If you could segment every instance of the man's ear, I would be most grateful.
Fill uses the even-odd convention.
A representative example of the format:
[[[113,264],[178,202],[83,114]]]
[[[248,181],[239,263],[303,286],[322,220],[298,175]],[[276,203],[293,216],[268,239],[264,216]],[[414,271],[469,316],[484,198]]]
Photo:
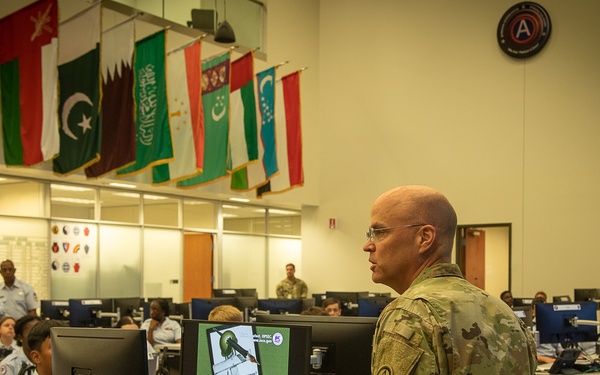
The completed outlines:
[[[431,248],[434,242],[436,235],[436,230],[434,226],[428,224],[421,227],[418,234],[419,244],[419,253],[424,254]]]
[[[35,350],[31,350],[29,355],[32,362],[36,364],[37,366],[41,361],[41,356],[39,351]]]

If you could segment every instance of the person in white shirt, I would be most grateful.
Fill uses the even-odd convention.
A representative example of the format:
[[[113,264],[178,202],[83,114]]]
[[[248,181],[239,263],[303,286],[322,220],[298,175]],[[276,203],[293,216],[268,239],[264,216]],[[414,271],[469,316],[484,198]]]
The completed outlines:
[[[170,311],[168,300],[158,298],[160,299],[153,300],[150,306],[150,318],[142,323],[141,328],[147,331],[147,341],[153,346],[160,344],[181,343],[181,326],[175,321],[168,318]]]
[[[0,265],[0,272],[4,281],[0,283],[0,315],[10,316],[15,319],[18,319],[25,315],[37,315],[36,309],[40,306],[36,294],[32,286],[23,281],[16,279],[15,275],[16,269],[12,260],[5,260]]]

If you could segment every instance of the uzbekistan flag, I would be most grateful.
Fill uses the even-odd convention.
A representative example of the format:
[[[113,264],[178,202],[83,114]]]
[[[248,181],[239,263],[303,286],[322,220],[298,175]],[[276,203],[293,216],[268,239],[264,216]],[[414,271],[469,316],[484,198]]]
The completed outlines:
[[[29,166],[53,158],[59,151],[59,143],[57,105],[58,95],[57,87],[58,77],[57,65],[58,49],[58,21],[57,0],[40,0],[0,20],[0,104],[4,159],[5,165],[22,165]]]

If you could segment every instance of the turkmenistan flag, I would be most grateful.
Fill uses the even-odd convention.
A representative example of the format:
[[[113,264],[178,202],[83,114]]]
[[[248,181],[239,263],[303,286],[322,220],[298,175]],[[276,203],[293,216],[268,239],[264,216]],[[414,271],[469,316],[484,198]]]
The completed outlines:
[[[58,174],[67,174],[75,172],[96,162],[99,158],[101,135],[101,124],[99,120],[100,86],[99,57],[99,47],[101,28],[101,5],[97,3],[86,10],[61,23],[61,30],[59,60],[60,103],[59,107],[60,121],[60,154],[53,162],[54,172]]]
[[[190,177],[202,171],[202,160],[197,160],[198,156],[203,158],[203,147],[204,147],[201,117],[202,112],[200,95],[201,91],[201,46],[199,41],[183,49],[177,50],[169,54],[167,59],[168,79],[167,87],[170,112],[169,116],[171,131],[174,143],[174,157],[171,162],[152,167],[153,184],[161,184]]]
[[[202,62],[202,100],[204,111],[204,127],[205,131],[204,164],[203,172],[196,176],[178,182],[178,187],[190,187],[214,181],[228,175],[228,171],[229,99],[230,57],[230,50],[225,53]]]
[[[59,143],[57,107],[58,93],[58,73],[56,68],[58,53],[58,42],[57,38],[58,22],[57,0],[40,0],[0,20],[0,122],[3,153],[0,157],[0,161],[7,165],[32,165],[53,158],[59,151]]]
[[[169,162],[173,157],[173,147],[169,123],[166,84],[165,47],[166,31],[162,30],[141,40],[136,43],[134,71],[135,77],[136,127],[137,136],[136,147],[136,163],[116,171],[118,176],[137,174],[148,167]]]
[[[101,58],[102,80],[102,107],[101,111],[102,131],[101,154],[98,162],[85,169],[86,177],[99,177],[136,161],[135,146],[136,138],[134,112],[134,101],[133,86],[134,82],[133,67],[133,58],[135,47],[135,21],[131,19],[104,31],[102,37],[102,54]]]
[[[275,75],[275,68],[273,67],[257,74],[260,116],[261,123],[260,128],[261,142],[258,143],[259,159],[263,163],[255,163],[232,173],[231,182],[231,190],[244,191],[252,190],[263,184],[278,171],[276,152],[275,135],[274,107]]]

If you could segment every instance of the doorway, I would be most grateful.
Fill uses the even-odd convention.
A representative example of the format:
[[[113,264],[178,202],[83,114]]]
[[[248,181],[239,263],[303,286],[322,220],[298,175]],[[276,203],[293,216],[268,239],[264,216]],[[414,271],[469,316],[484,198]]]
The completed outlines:
[[[456,236],[456,261],[465,277],[468,281],[491,294],[499,297],[504,290],[511,290],[511,260],[512,230],[511,223],[500,223],[498,224],[480,224],[458,225]]]

